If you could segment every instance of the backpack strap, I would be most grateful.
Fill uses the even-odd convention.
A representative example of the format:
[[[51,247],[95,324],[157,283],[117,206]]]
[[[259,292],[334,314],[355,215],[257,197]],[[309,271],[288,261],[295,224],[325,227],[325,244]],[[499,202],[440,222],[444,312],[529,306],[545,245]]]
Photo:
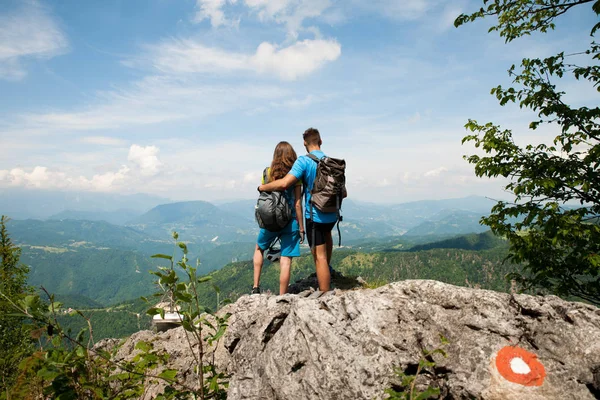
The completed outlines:
[[[281,234],[280,232],[272,242],[268,249],[266,250],[272,250],[278,242],[281,248]]]
[[[340,221],[344,220],[340,212],[341,208],[340,203],[340,196],[339,192],[336,196],[337,205],[336,210],[337,208],[337,222],[338,240],[338,247],[341,247],[341,231],[339,225]]]
[[[263,184],[265,184],[269,183],[268,176],[268,174],[270,167],[266,167],[263,171]]]
[[[314,161],[318,163],[317,164],[320,162],[320,159],[314,155],[310,153],[308,153],[307,156],[308,157]]]
[[[313,210],[312,197],[310,203],[309,201],[310,213],[310,219],[312,222],[311,239],[312,246],[316,245],[315,244],[315,231]],[[317,165],[320,163],[320,159],[318,158],[314,155],[308,152],[307,157],[308,157],[312,160],[317,163]],[[310,188],[309,191],[312,192],[312,188]],[[313,181],[313,185],[314,187],[314,183]]]

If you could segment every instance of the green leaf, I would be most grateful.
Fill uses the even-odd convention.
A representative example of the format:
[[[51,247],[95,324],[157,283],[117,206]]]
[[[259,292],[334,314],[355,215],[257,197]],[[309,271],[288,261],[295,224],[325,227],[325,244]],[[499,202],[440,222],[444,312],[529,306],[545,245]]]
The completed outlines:
[[[225,326],[220,326],[218,330],[213,336],[209,338],[209,343],[211,344],[216,341],[217,341],[223,336],[225,332],[227,327]]]
[[[152,316],[157,315],[161,313],[161,309],[154,307],[149,309],[146,312],[147,314]]]
[[[425,400],[430,398],[433,397],[437,398],[438,397],[440,393],[440,389],[438,388],[434,388],[428,387],[428,388],[415,397],[414,400]]]
[[[37,377],[48,381],[52,381],[53,380],[60,375],[60,371],[59,371],[55,369],[42,368],[36,373]]]
[[[62,337],[59,335],[54,335],[51,341],[52,345],[56,348],[58,348],[61,346],[62,342]],[[53,325],[48,325],[51,326]]]
[[[171,261],[172,261],[173,257],[168,255],[162,254],[155,254],[150,257],[152,258],[158,258],[165,259]]]
[[[110,381],[123,381],[123,382],[128,380],[131,378],[131,374],[128,372],[122,372],[124,373],[120,373],[112,375],[107,379]]]
[[[177,244],[179,248],[183,250],[184,254],[187,254],[188,250],[187,246],[186,244],[182,242],[178,242]]]
[[[219,386],[217,377],[213,377],[210,381],[209,389],[213,392],[217,392],[219,390]]]
[[[36,303],[39,297],[37,296],[31,295],[29,295],[25,297],[24,302],[26,308],[32,308]]]
[[[159,377],[170,381],[174,381],[176,377],[178,371],[173,369],[168,369],[166,370],[165,370],[158,375]]]
[[[149,352],[154,347],[149,343],[144,341],[140,341],[135,345],[135,349],[138,349],[144,352]]]
[[[76,350],[76,355],[81,358],[85,357],[87,352],[86,349],[82,346],[78,346]]]

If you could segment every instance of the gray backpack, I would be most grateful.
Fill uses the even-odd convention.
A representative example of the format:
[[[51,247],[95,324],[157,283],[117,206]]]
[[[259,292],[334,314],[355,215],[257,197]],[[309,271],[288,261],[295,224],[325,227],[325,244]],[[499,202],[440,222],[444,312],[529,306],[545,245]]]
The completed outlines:
[[[345,169],[346,165],[344,160],[328,157],[324,157],[320,159],[309,153],[307,156],[317,163],[317,168],[316,175],[311,192],[310,210],[311,220],[313,219],[313,206],[322,212],[337,214],[337,227],[339,239],[339,245],[341,245],[341,234],[339,226],[339,222],[343,219],[340,213],[343,198],[347,197],[347,193],[345,185]]]
[[[290,205],[285,191],[275,191],[271,192],[261,192],[255,207],[255,217],[260,228],[262,228],[272,232],[279,232],[293,219],[292,209]],[[267,171],[267,167],[263,173],[263,179],[266,184],[268,182]]]

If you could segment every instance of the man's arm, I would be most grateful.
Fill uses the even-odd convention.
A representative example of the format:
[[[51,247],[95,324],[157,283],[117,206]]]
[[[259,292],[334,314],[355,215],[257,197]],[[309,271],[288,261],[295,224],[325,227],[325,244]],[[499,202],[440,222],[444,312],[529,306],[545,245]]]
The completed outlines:
[[[298,178],[291,174],[287,174],[286,176],[280,179],[271,182],[267,184],[260,185],[257,189],[261,192],[268,191],[280,191],[285,190],[294,185],[298,182]]]

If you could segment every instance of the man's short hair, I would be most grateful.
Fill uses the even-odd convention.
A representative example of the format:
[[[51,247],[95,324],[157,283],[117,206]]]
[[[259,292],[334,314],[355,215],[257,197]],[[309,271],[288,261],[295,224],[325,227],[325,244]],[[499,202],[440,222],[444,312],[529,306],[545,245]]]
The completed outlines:
[[[308,145],[320,145],[321,141],[320,134],[318,130],[312,127],[308,129],[303,133],[303,139],[306,143]]]

